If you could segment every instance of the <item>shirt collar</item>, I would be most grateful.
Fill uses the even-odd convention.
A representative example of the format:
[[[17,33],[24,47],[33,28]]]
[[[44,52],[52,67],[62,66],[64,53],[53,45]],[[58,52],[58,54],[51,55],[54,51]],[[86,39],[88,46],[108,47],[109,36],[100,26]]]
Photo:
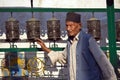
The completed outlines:
[[[79,39],[79,37],[80,31],[74,38],[73,40],[70,40],[70,43],[73,43],[73,41],[78,41]]]
[[[78,41],[79,39],[79,37],[80,31],[75,37],[74,39]]]

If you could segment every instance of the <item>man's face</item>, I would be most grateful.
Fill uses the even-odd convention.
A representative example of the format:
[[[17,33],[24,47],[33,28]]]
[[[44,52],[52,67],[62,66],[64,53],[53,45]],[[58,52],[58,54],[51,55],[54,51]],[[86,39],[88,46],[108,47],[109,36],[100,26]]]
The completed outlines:
[[[69,37],[70,36],[75,36],[80,32],[81,28],[81,24],[79,23],[74,22],[70,21],[66,21],[66,29]]]

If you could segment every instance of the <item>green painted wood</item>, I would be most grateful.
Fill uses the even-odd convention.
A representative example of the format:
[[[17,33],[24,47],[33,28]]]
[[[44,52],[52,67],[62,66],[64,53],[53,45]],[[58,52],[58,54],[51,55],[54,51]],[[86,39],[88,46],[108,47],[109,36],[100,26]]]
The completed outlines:
[[[116,32],[115,28],[116,30],[115,25],[115,15],[114,17],[115,13],[114,15],[115,11],[114,8],[114,4],[110,5],[107,4],[107,13],[108,23],[107,21],[108,25],[108,34],[109,46],[110,60],[110,61],[115,68],[117,65],[117,58],[116,45]],[[106,0],[109,1],[111,0]]]
[[[43,51],[41,48],[0,48],[0,52],[30,52]],[[65,48],[49,48],[56,51],[61,51]]]
[[[23,7],[25,8],[0,8],[0,12],[66,12],[73,11],[77,12],[75,11],[80,12],[93,12],[91,11],[98,12],[105,12],[108,10],[104,8],[80,8],[82,9],[78,8],[29,8]]]
[[[0,48],[0,52],[30,52],[43,51],[41,48]],[[59,47],[55,48],[49,48],[56,51],[60,51],[64,50],[64,47],[60,47],[62,48]],[[108,48],[110,47],[101,47],[101,49],[105,51],[110,49]],[[119,47],[119,49],[120,49],[120,48]]]

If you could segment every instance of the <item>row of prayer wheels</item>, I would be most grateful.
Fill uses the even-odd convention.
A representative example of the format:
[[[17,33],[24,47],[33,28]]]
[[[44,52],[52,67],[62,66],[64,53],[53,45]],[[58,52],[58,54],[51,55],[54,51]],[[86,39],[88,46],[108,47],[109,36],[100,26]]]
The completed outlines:
[[[20,34],[19,29],[19,21],[15,19],[12,17],[8,19],[9,20],[5,22],[6,32],[6,40],[11,42],[15,42],[15,41],[19,40],[19,32]],[[27,39],[30,41],[34,42],[35,40],[35,38],[40,38],[40,21],[33,17],[27,21],[26,22],[26,27]],[[47,21],[47,25],[48,33],[47,31],[48,37],[49,40],[54,40],[55,41],[60,39],[60,33],[61,35],[60,30],[60,20],[58,20],[54,17],[52,18],[51,19]]]
[[[6,32],[6,40],[11,42],[15,42],[15,41],[19,40],[19,32],[20,34],[19,29],[19,21],[12,17],[10,18],[5,22]],[[34,43],[35,38],[40,38],[40,21],[33,17],[27,21],[26,22],[27,39],[30,41],[33,41]],[[55,41],[60,39],[61,32],[60,31],[60,20],[56,19],[54,16],[49,20],[47,22],[47,31],[48,39],[51,40]],[[91,18],[87,21],[88,33],[92,34],[93,36],[96,40],[100,40],[101,35],[100,20],[99,20],[94,17]],[[119,42],[120,40],[120,21],[119,19],[116,23],[116,26],[117,30],[116,28],[117,38],[116,38]]]

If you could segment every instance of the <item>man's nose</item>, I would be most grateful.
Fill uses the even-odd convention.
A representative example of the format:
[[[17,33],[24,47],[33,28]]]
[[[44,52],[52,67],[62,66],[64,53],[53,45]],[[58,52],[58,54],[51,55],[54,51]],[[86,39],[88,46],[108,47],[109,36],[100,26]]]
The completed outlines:
[[[67,26],[66,29],[67,31],[71,30],[70,26]]]

